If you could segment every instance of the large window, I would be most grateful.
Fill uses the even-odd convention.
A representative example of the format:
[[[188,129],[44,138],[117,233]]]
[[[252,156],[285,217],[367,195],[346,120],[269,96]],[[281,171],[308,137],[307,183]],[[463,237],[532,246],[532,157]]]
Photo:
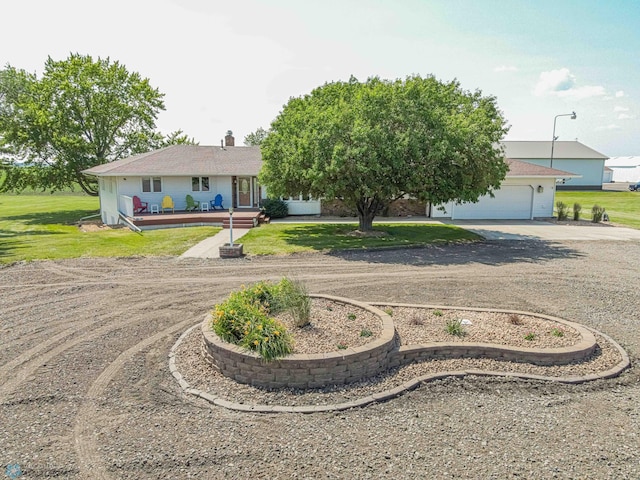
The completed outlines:
[[[142,177],[142,192],[162,192],[162,184],[161,177]]]
[[[207,192],[210,190],[209,185],[209,177],[192,177],[192,191],[197,192],[195,191],[200,191]]]

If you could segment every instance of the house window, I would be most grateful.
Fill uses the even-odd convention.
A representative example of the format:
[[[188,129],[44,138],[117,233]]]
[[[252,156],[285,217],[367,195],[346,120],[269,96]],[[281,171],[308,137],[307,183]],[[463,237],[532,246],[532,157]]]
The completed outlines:
[[[195,191],[200,191],[207,192],[210,190],[209,185],[209,177],[192,177],[192,191],[197,192]]]
[[[162,183],[160,177],[142,177],[142,192],[162,192]]]

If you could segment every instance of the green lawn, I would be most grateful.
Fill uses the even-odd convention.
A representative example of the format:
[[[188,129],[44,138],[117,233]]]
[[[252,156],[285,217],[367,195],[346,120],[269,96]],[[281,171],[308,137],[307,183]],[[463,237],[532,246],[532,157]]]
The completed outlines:
[[[208,227],[175,228],[163,230],[150,230],[139,234],[125,228],[105,230],[93,232],[83,232],[73,224],[83,217],[98,213],[99,203],[97,198],[78,193],[74,194],[43,194],[0,195],[0,264],[23,260],[70,258],[88,256],[103,257],[141,255],[179,255],[198,242],[216,233],[220,228]]]
[[[315,251],[326,251],[346,249],[357,249],[425,245],[435,243],[473,241],[480,239],[476,234],[454,226],[430,224],[374,224],[374,230],[386,232],[387,236],[379,237],[367,237],[363,238],[347,235],[357,228],[357,224],[300,224],[272,223],[250,231],[241,239],[245,253],[258,255],[275,254],[288,254],[296,252]]]
[[[591,209],[596,203],[605,209],[612,223],[618,224],[633,228],[640,229],[640,192],[603,190],[604,191],[556,191],[556,202],[561,201],[568,205],[571,217],[574,203],[579,203],[582,207],[581,218],[587,219],[591,219]]]

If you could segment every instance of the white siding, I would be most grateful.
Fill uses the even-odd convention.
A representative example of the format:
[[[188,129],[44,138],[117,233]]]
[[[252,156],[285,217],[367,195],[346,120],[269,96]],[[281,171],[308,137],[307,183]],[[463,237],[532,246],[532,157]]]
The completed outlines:
[[[186,207],[186,195],[190,195],[197,201],[204,202],[208,202],[214,199],[217,194],[223,195],[223,203],[226,209],[232,204],[231,199],[231,177],[210,177],[208,192],[196,191],[192,191],[191,176],[187,177],[162,177],[162,192],[142,192],[142,177],[127,177],[118,177],[119,190],[121,195],[131,196],[135,195],[139,196],[142,201],[147,202],[151,205],[154,204],[161,205],[162,199],[165,195],[170,195],[173,199],[176,210],[184,210]]]
[[[473,219],[485,219],[489,220],[506,219],[524,219],[552,217],[555,194],[555,180],[551,179],[508,179],[503,182],[500,190],[495,190],[493,198],[488,195],[481,197],[477,203],[454,204],[452,201],[444,206],[444,212],[433,206],[431,213],[432,218]],[[538,187],[542,187],[540,192]]]
[[[106,177],[100,178],[100,189],[99,193],[102,219],[103,224],[114,225],[119,223],[118,206],[118,184],[116,178]]]
[[[288,215],[321,215],[321,201],[312,199],[308,200],[304,200],[302,196],[297,197],[299,198],[295,198],[283,199],[288,206]]]

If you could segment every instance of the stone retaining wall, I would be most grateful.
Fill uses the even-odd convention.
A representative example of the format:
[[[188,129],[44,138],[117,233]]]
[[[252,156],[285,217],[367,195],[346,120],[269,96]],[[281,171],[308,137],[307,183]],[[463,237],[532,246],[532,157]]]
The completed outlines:
[[[379,337],[363,346],[340,351],[317,354],[294,354],[267,363],[258,355],[240,347],[223,341],[211,329],[211,315],[207,316],[201,327],[203,336],[202,350],[206,361],[223,374],[241,383],[270,388],[315,388],[328,385],[350,383],[381,373],[387,369],[391,352],[396,349],[395,331],[391,318],[381,310],[364,303],[326,295],[311,295],[355,306],[370,311],[379,317],[382,323],[382,333]]]
[[[535,316],[571,327],[580,333],[581,340],[573,346],[551,349],[519,348],[493,344],[471,343],[450,343],[442,342],[417,345],[399,346],[391,317],[381,310],[372,305],[343,298],[326,295],[312,295],[365,309],[380,317],[383,326],[381,337],[360,347],[319,354],[296,354],[266,363],[258,354],[221,340],[211,329],[212,318],[208,314],[201,327],[203,337],[202,350],[205,360],[224,375],[242,383],[269,388],[317,388],[329,385],[350,383],[379,374],[391,368],[431,359],[466,358],[485,358],[512,361],[528,362],[539,365],[560,365],[583,360],[593,353],[597,346],[594,334],[581,325],[554,317],[526,312],[490,309],[478,309],[420,305],[419,307],[513,313]],[[417,305],[384,303],[384,305],[412,307]]]

